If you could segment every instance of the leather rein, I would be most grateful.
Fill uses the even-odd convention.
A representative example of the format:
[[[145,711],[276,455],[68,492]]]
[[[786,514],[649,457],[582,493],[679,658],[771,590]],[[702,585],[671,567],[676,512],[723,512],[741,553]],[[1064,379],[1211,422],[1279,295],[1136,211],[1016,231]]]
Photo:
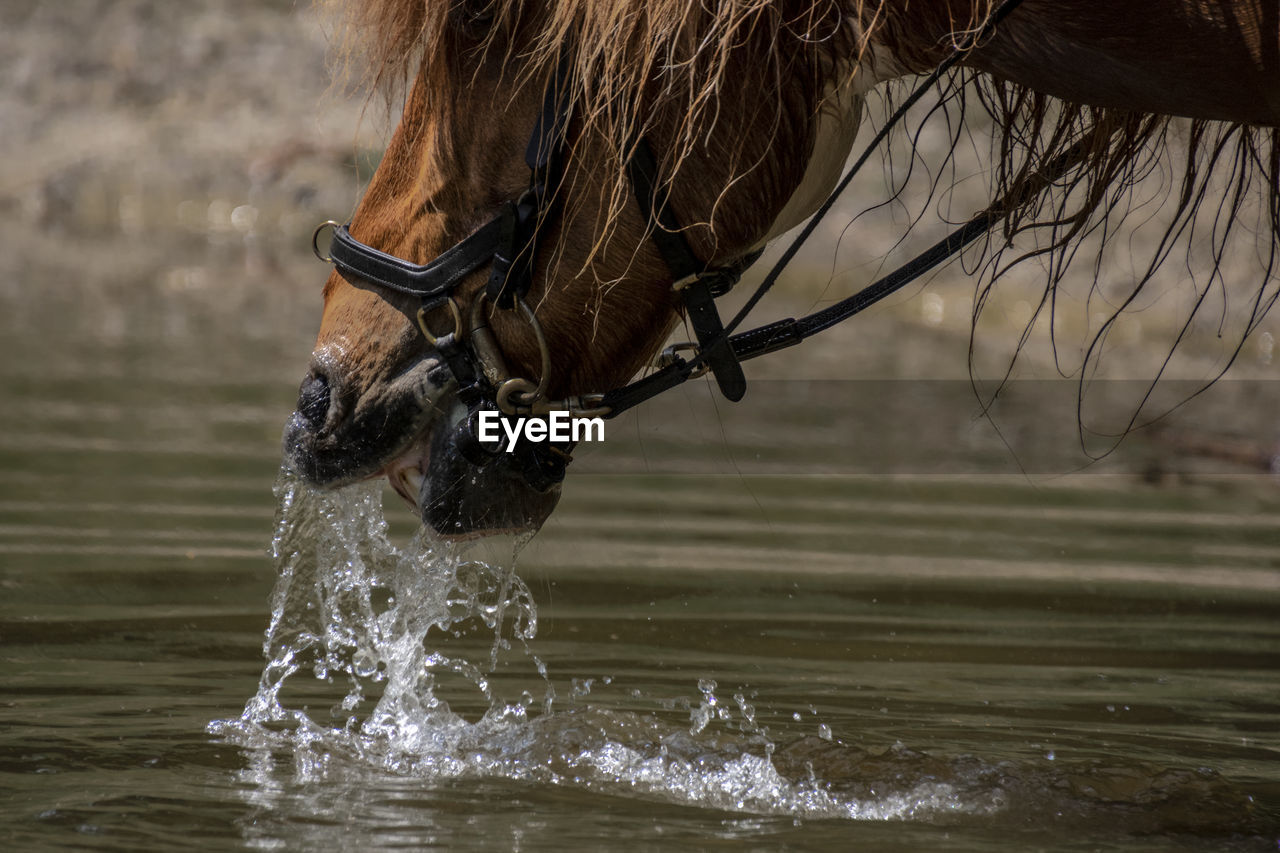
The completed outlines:
[[[788,318],[737,334],[738,327],[834,205],[850,181],[907,111],[1022,0],[1004,0],[977,31],[970,33],[905,99],[789,246],[741,310],[725,325],[718,314],[714,298],[727,292],[759,256],[759,251],[722,266],[708,266],[691,250],[659,180],[657,162],[646,139],[637,139],[626,166],[636,200],[647,220],[649,236],[668,267],[697,341],[668,347],[658,359],[656,372],[616,389],[553,401],[546,398],[551,358],[545,334],[525,299],[532,285],[543,228],[559,214],[558,191],[563,174],[570,112],[568,61],[563,57],[547,90],[524,156],[530,172],[529,186],[517,199],[506,202],[494,218],[426,264],[415,264],[364,244],[351,235],[349,225],[326,221],[313,234],[313,251],[353,285],[415,297],[421,301],[416,317],[418,327],[453,373],[467,414],[457,425],[457,447],[469,461],[481,466],[502,458],[534,490],[543,492],[562,481],[573,445],[521,440],[511,454],[480,442],[477,417],[487,409],[509,418],[566,411],[575,416],[611,418],[660,393],[710,371],[722,393],[733,402],[742,399],[747,386],[740,362],[791,346],[850,317],[909,284],[988,232],[1007,212],[1042,191],[1085,157],[1089,136],[905,265],[846,299],[800,319]],[[510,376],[483,309],[485,302],[522,313],[538,339],[542,371],[538,382]],[[464,280],[487,265],[489,278],[464,318],[454,293]],[[317,244],[324,229],[333,228],[327,255]]]

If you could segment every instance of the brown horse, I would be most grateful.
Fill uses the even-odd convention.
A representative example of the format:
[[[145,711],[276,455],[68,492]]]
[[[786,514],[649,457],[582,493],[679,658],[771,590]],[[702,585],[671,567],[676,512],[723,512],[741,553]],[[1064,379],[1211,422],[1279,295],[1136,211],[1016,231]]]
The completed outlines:
[[[685,310],[668,261],[655,246],[652,217],[634,198],[627,166],[641,137],[657,152],[657,180],[690,251],[710,268],[738,260],[811,214],[837,180],[858,126],[865,95],[873,86],[931,70],[989,18],[996,0],[546,0],[365,0],[348,4],[352,52],[381,83],[409,83],[400,123],[349,228],[356,241],[415,264],[426,264],[488,222],[530,183],[522,154],[553,82],[563,89],[565,155],[555,217],[546,217],[528,298],[552,355],[546,377],[532,326],[520,312],[480,305],[512,375],[545,380],[548,397],[564,397],[618,387],[647,365]],[[1095,218],[1114,212],[1114,191],[1167,151],[1163,143],[1172,115],[1190,118],[1189,152],[1180,167],[1179,216],[1195,216],[1214,166],[1230,171],[1234,193],[1216,215],[1234,218],[1245,190],[1262,190],[1265,276],[1254,308],[1265,311],[1280,232],[1280,8],[1275,0],[1025,0],[960,62],[979,82],[982,104],[997,121],[995,193],[1006,193],[1042,164],[1086,139],[1088,158],[1059,185],[1058,204],[1032,198],[1004,213],[1006,235],[1040,224],[1063,259]],[[415,321],[421,301],[336,272],[327,280],[322,328],[285,445],[299,469],[315,483],[329,486],[384,474],[438,531],[452,535],[538,527],[554,506],[559,487],[534,488],[503,466],[478,467],[441,438],[464,413],[453,376]],[[455,293],[465,317],[491,273],[486,265],[467,274]]]

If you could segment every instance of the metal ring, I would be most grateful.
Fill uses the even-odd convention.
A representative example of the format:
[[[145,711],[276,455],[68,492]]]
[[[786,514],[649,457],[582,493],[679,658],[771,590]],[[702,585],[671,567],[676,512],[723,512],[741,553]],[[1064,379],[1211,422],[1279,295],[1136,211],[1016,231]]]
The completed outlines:
[[[439,339],[452,333],[456,340],[461,340],[463,335],[463,323],[460,309],[454,297],[446,297],[419,308],[416,317],[418,327],[431,346],[435,347]],[[439,307],[443,303],[448,305],[453,321],[453,330],[442,335],[437,335],[431,331],[427,322],[428,313]]]
[[[536,386],[531,380],[520,378],[506,378],[496,383],[495,400],[500,410],[509,415],[530,414],[534,406],[545,398],[549,386],[551,369],[551,359],[548,342],[543,329],[532,309],[522,298],[518,303],[526,319],[533,330],[539,348],[540,364],[540,374]],[[483,315],[482,306],[488,299],[483,292],[477,295],[469,313],[469,325],[472,337],[473,352],[481,361],[482,371],[487,367],[485,353],[473,351],[484,348],[475,345],[483,340],[489,340],[496,351],[496,346],[487,335],[488,326]],[[450,298],[451,303],[456,311],[456,304]],[[420,326],[422,313],[420,309]]]
[[[537,387],[530,380],[519,378],[506,379],[497,389],[495,396],[495,403],[502,412],[509,415],[521,415],[530,413],[532,402],[521,403],[512,401],[512,397],[517,394],[526,399],[537,394]],[[527,411],[521,411],[522,407]]]
[[[342,227],[342,224],[333,220],[328,220],[321,223],[314,231],[312,237],[312,244],[313,252],[318,259],[326,263],[333,263],[333,258],[329,255],[322,254],[318,246],[318,239],[320,234],[325,228],[330,227],[336,230]]]
[[[668,367],[675,363],[679,357],[679,352],[691,351],[696,355],[699,349],[698,344],[691,342],[682,342],[672,344],[665,348],[654,361],[654,366],[660,369]]]
[[[548,343],[543,330],[533,311],[524,299],[520,299],[519,304],[534,332],[540,350],[541,370],[538,383],[534,391],[526,397],[525,405],[532,405],[544,398],[549,386],[551,370],[551,359]]]

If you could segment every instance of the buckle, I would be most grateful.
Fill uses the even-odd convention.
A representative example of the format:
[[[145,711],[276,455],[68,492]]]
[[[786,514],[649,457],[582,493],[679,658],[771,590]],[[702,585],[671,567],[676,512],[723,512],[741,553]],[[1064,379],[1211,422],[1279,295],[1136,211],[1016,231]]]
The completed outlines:
[[[432,301],[420,307],[416,315],[417,326],[432,347],[438,347],[441,340],[451,335],[458,341],[462,341],[464,328],[460,309],[454,297],[445,297]],[[451,330],[439,333],[432,331],[430,321],[431,316],[439,309],[448,306],[453,327]]]
[[[702,352],[698,344],[691,342],[681,342],[666,347],[655,360],[655,366],[660,369],[664,369],[680,363],[688,363],[677,353],[684,352],[691,352],[696,359]],[[710,369],[710,365],[705,362],[693,372],[689,374],[689,379],[695,379],[704,376]]]

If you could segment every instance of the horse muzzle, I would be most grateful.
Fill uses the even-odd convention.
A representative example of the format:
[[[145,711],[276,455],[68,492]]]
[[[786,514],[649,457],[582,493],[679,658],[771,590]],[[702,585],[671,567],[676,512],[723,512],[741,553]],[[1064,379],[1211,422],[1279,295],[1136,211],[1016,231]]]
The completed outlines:
[[[297,408],[286,425],[283,443],[286,460],[308,483],[320,488],[333,488],[385,475],[393,488],[437,534],[449,539],[538,529],[557,504],[570,447],[533,443],[522,437],[517,442],[482,440],[478,426],[480,410],[493,408],[486,403],[463,405],[450,371],[434,356],[426,356],[396,377],[383,381],[357,395],[344,385],[342,371],[319,354],[300,387]]]

